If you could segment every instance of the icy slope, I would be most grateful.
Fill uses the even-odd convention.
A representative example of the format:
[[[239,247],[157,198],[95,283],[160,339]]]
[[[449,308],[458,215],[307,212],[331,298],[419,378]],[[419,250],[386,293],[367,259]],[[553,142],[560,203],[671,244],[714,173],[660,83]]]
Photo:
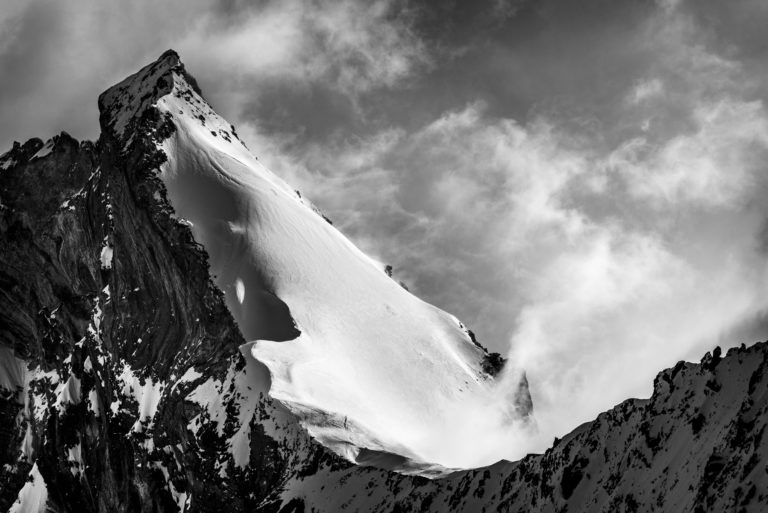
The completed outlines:
[[[228,294],[228,303],[246,339],[254,341],[249,351],[267,366],[272,377],[269,393],[296,414],[311,434],[329,448],[351,460],[426,474],[443,472],[436,464],[445,467],[474,466],[492,461],[477,461],[451,433],[480,437],[487,428],[467,419],[466,411],[487,413],[486,418],[500,419],[498,430],[527,424],[529,411],[517,411],[513,388],[508,396],[481,367],[487,353],[472,341],[463,325],[454,317],[412,296],[385,273],[382,265],[363,254],[297,193],[252,156],[230,125],[211,109],[173,52],[167,52],[161,59],[107,91],[100,99],[103,125],[109,126],[126,145],[132,141],[131,125],[154,106],[172,132],[161,144],[168,160],[162,167],[162,177],[176,212],[191,222],[194,237],[208,250],[217,285]]]

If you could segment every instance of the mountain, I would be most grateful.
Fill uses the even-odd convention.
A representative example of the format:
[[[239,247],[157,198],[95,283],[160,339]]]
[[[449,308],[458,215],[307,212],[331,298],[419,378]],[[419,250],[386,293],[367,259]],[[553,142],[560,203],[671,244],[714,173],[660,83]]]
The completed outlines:
[[[470,471],[451,471],[451,457],[472,451],[472,436],[447,449],[439,435],[453,428],[464,405],[507,406],[502,415],[511,425],[533,428],[532,407],[524,376],[513,369],[497,382],[497,358],[487,353],[458,320],[411,295],[387,275],[386,268],[358,251],[303,197],[263,167],[247,150],[233,127],[214,113],[174,52],[169,53],[99,96],[102,133],[97,142],[77,141],[63,132],[49,140],[31,139],[0,157],[0,510],[23,511],[213,511],[225,506],[236,511],[763,511],[768,501],[768,459],[763,436],[768,415],[766,343],[709,355],[699,364],[682,363],[658,376],[651,399],[627,401],[558,441],[546,453]],[[515,383],[508,394],[499,383]]]
[[[483,369],[490,357],[456,318],[418,299],[388,276],[383,265],[364,255],[299,194],[254,158],[231,126],[211,109],[173,51],[106,91],[99,99],[103,132],[125,153],[146,136],[156,144],[155,152],[165,157],[158,174],[174,212],[187,222],[195,240],[207,248],[215,285],[221,290],[247,344],[242,353],[266,365],[268,371],[257,378],[263,385],[257,392],[268,394],[290,410],[315,439],[352,462],[381,464],[398,471],[432,476],[447,473],[445,467],[462,466],[464,462],[447,452],[444,441],[463,419],[467,406],[487,404],[488,414],[503,417],[507,426],[529,423],[531,411],[517,407],[517,386],[510,390],[508,402],[492,400],[498,392],[494,377]]]

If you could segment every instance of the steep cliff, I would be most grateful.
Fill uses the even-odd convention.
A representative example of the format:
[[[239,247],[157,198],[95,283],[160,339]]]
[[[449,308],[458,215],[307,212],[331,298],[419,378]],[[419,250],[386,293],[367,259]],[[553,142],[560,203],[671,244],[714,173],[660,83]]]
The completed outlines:
[[[263,276],[228,275],[220,254],[209,254],[197,241],[203,219],[183,220],[189,199],[178,187],[179,142],[201,144],[172,113],[194,104],[208,133],[203,141],[242,146],[234,130],[212,114],[175,54],[167,53],[143,71],[134,89],[111,88],[101,99],[103,133],[98,142],[79,142],[63,133],[45,142],[35,138],[0,156],[0,511],[212,511],[225,507],[232,511],[707,511],[764,511],[768,506],[768,446],[763,438],[768,418],[768,344],[708,354],[700,364],[681,363],[657,376],[651,399],[626,401],[566,436],[545,453],[433,480],[353,465],[315,442],[305,429],[331,424],[323,442],[342,440],[350,428],[331,416],[316,418],[287,399],[290,411],[267,395],[270,386],[268,370],[252,356],[260,354],[278,366],[291,364],[281,352],[259,353],[244,337],[264,329],[250,324],[240,311],[246,298],[276,321],[263,339],[293,340],[303,327],[292,322],[304,307],[289,286],[264,287]],[[407,471],[412,462],[401,455],[371,451],[350,455],[359,461]],[[515,407],[523,419],[531,410],[523,393]],[[289,199],[327,224],[299,197]],[[275,293],[245,297],[260,286]],[[483,387],[482,362],[472,371]],[[482,356],[482,351],[469,348],[467,354]],[[329,404],[320,396],[315,407]]]

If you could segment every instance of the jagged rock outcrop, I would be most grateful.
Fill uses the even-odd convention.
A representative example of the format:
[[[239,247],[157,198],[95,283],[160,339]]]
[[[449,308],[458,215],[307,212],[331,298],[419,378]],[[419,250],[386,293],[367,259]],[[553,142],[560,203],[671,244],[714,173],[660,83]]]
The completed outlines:
[[[432,480],[351,465],[314,442],[289,412],[258,390],[264,389],[258,362],[240,353],[245,340],[211,278],[206,250],[195,241],[188,222],[177,216],[158,171],[167,158],[158,145],[176,129],[151,103],[171,86],[159,65],[151,76],[156,91],[125,110],[120,98],[101,97],[103,134],[97,143],[77,141],[63,133],[45,142],[35,138],[0,156],[0,510],[36,511],[40,503],[52,511],[251,511],[470,511],[612,512],[617,511],[765,511],[768,507],[768,444],[764,438],[768,414],[768,343],[708,354],[700,364],[682,363],[658,375],[650,400],[630,399],[567,435],[544,454]],[[179,57],[166,53],[157,62]]]

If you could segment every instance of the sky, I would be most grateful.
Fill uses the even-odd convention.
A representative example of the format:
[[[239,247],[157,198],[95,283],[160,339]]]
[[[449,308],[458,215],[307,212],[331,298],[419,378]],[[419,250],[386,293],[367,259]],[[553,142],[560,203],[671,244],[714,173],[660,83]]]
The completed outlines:
[[[63,130],[78,138],[98,138],[97,94],[172,48],[177,51],[215,109],[234,124],[254,154],[317,205],[354,242],[377,260],[393,265],[395,277],[422,298],[458,316],[489,349],[508,355],[513,367],[527,370],[542,437],[558,436],[626,398],[650,395],[654,374],[682,359],[697,360],[717,344],[726,347],[768,339],[768,168],[768,37],[768,3],[760,0],[606,0],[370,1],[245,1],[175,0],[155,2],[5,0],[0,15],[0,149],[33,136],[46,138]]]

